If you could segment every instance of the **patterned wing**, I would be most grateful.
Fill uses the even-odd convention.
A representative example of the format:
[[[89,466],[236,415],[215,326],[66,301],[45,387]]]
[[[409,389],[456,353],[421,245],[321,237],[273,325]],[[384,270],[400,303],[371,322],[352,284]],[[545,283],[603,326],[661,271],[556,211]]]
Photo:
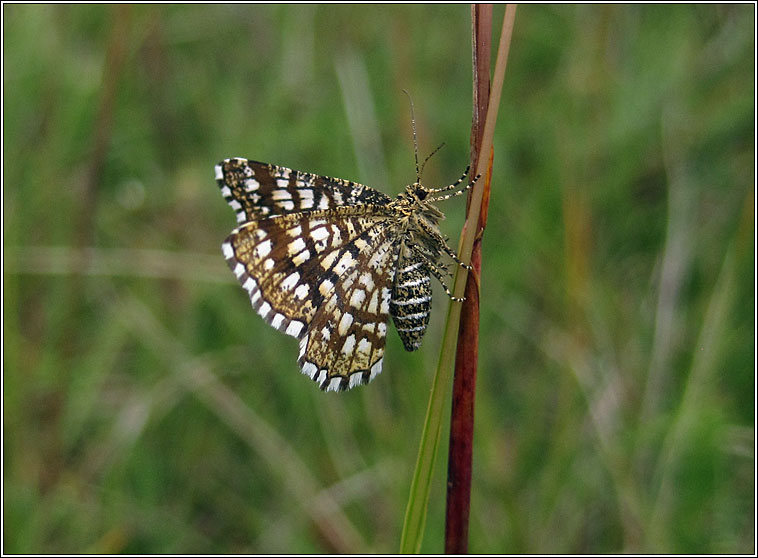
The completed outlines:
[[[242,223],[267,217],[316,210],[323,210],[345,205],[350,206],[366,204],[386,204],[391,200],[388,196],[367,186],[345,180],[296,171],[284,167],[238,158],[230,158],[216,165],[216,178],[223,196],[236,213],[238,222]]]
[[[332,290],[310,324],[307,336],[301,339],[299,361],[302,372],[318,382],[323,390],[345,390],[370,381],[381,372],[386,335],[391,292],[399,246],[386,228],[377,230],[370,247],[357,253],[354,267],[339,277],[338,283],[326,285],[325,291]]]
[[[398,249],[386,221],[372,205],[338,207],[331,211],[328,219],[319,211],[275,216],[246,223],[232,232],[222,246],[227,263],[249,295],[254,309],[272,326],[301,340],[299,362],[302,372],[317,381],[324,390],[343,390],[369,381],[381,371],[391,288]]]

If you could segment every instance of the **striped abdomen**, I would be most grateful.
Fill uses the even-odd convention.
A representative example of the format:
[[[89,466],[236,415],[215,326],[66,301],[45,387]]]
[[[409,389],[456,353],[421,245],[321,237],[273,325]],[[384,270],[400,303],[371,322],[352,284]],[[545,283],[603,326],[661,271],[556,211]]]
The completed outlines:
[[[395,276],[390,305],[390,311],[397,331],[403,343],[406,350],[411,351],[418,349],[428,324],[432,297],[432,291],[429,271],[421,259],[412,255],[410,248],[404,247],[403,252],[398,260],[398,266]]]

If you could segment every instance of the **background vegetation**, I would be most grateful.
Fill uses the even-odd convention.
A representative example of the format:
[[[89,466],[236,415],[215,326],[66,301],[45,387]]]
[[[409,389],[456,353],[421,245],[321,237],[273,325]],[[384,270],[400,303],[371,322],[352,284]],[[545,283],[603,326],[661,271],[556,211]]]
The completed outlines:
[[[393,195],[414,178],[407,89],[415,101],[422,157],[443,140],[448,144],[426,167],[425,183],[439,186],[457,178],[467,163],[471,102],[469,6],[426,6],[181,6],[3,5],[3,474],[4,550],[9,553],[396,552],[446,303],[441,290],[422,350],[408,354],[390,330],[384,373],[371,385],[343,394],[321,393],[296,367],[297,342],[263,324],[223,261],[219,244],[236,223],[213,181],[213,164],[228,156],[243,156],[370,184]],[[482,553],[755,552],[754,5],[728,6],[521,6],[518,11],[495,147],[495,179],[484,248],[482,330],[469,550]],[[446,447],[441,447],[423,551],[442,551]],[[465,204],[448,202],[444,231],[456,241]]]

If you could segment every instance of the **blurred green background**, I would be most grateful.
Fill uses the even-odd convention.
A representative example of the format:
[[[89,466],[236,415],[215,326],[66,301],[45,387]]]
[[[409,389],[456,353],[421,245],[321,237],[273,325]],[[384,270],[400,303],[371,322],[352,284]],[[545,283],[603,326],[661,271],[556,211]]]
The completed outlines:
[[[468,163],[471,108],[470,8],[466,6],[212,5],[3,5],[3,468],[4,551],[8,553],[159,553],[396,552],[447,302],[440,289],[422,350],[408,354],[390,329],[384,371],[371,385],[340,394],[323,393],[296,369],[297,341],[276,332],[255,315],[221,255],[220,244],[236,222],[214,183],[213,165],[225,157],[240,156],[367,183],[395,196],[414,176],[407,88],[415,103],[421,158],[443,141],[448,145],[428,163],[424,183],[439,186],[455,180]],[[518,10],[495,142],[493,190],[483,255],[481,338],[469,550],[480,553],[755,552],[754,5],[708,6],[522,6]],[[446,430],[435,473],[423,552],[443,551]],[[456,245],[465,203],[448,201],[443,229]],[[505,6],[494,7],[498,30]]]

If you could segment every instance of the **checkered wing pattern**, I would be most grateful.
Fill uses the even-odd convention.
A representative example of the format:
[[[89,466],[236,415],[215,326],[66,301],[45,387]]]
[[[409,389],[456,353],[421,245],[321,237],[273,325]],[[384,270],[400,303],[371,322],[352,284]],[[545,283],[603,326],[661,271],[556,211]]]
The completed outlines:
[[[216,166],[216,176],[223,196],[235,211],[239,225],[221,246],[228,265],[249,295],[253,307],[268,324],[300,341],[298,362],[303,373],[315,380],[322,389],[340,391],[371,381],[382,369],[388,319],[391,315],[406,350],[418,349],[428,324],[432,298],[430,275],[442,281],[447,270],[442,256],[455,257],[436,226],[443,214],[431,203],[462,192],[439,195],[456,187],[463,179],[444,189],[427,189],[417,182],[394,200],[377,191],[357,183],[305,173],[278,166],[236,158],[226,160]]]
[[[392,200],[383,193],[358,183],[292,170],[288,168],[239,158],[233,158],[224,161],[216,166],[216,177],[224,197],[236,214],[238,223],[242,223],[266,217],[307,211],[324,210],[339,206],[369,204],[386,204]]]
[[[397,245],[389,236],[387,227],[377,227],[342,250],[334,259],[338,268],[321,279],[318,287],[322,303],[309,325],[309,332],[301,341],[298,361],[303,372],[328,390],[343,390],[371,381],[381,370],[384,350],[391,292],[397,257]]]
[[[386,224],[387,216],[374,204],[358,204],[296,212],[248,220],[232,232],[222,246],[228,264],[250,297],[253,307],[270,325],[300,340],[299,362],[302,372],[317,382],[322,389],[340,391],[368,382],[381,372],[391,292],[398,250]],[[311,199],[333,199],[335,194],[322,185],[322,196],[293,196],[294,200]],[[340,191],[341,199],[360,200],[360,196]]]

